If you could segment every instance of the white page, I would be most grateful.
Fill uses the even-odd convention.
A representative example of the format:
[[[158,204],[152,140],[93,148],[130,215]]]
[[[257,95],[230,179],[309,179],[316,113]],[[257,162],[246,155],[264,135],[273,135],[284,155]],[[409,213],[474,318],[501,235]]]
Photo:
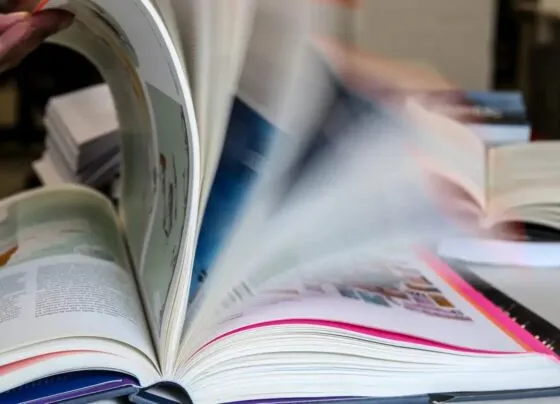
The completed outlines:
[[[221,247],[222,241],[231,227],[236,215],[243,209],[243,200],[251,193],[255,176],[260,176],[263,161],[268,159],[268,150],[274,142],[279,128],[284,133],[290,133],[285,115],[288,91],[293,91],[296,70],[300,68],[299,62],[302,46],[306,45],[301,39],[308,28],[308,10],[306,2],[291,2],[292,7],[286,7],[273,0],[258,1],[253,30],[247,49],[247,56],[240,79],[230,121],[222,158],[227,166],[217,175],[204,220],[210,222],[201,229],[195,265],[192,296],[197,287],[196,280],[200,270],[207,268],[214,255]],[[236,184],[233,188],[226,184]]]
[[[353,330],[364,338],[385,341],[399,346],[414,347],[428,351],[454,351],[459,355],[484,355],[490,352],[517,353],[547,352],[546,348],[514,322],[496,316],[464,287],[465,283],[448,275],[452,270],[437,262],[425,260],[411,250],[403,249],[389,249],[382,252],[373,251],[371,244],[339,254],[334,254],[315,261],[318,277],[307,271],[310,276],[291,282],[271,284],[268,292],[270,300],[266,302],[266,293],[260,303],[233,312],[200,343],[244,332],[245,326],[256,332],[260,329],[273,326],[277,320],[287,324],[323,328],[334,333]],[[399,341],[383,332],[394,333],[412,338]],[[345,328],[344,325],[354,325],[360,328]],[[524,338],[532,339],[530,348]],[[321,320],[330,323],[321,325]]]
[[[128,240],[136,267],[157,344],[164,362],[162,366],[165,372],[170,370],[175,356],[172,352],[178,343],[179,331],[168,326],[184,316],[186,305],[178,308],[172,306],[178,292],[187,288],[195,239],[200,177],[200,154],[193,106],[186,74],[180,56],[161,18],[149,0],[118,2],[110,0],[79,1],[51,0],[47,7],[67,7],[76,15],[73,26],[53,39],[62,44],[86,54],[101,71],[112,91],[119,117],[123,143],[123,190],[121,207]]]
[[[210,101],[212,108],[208,111],[210,126],[205,145],[205,156],[204,175],[202,187],[202,194],[199,217],[202,218],[218,164],[226,134],[232,104],[245,60],[246,53],[251,32],[252,32],[255,9],[255,0],[237,0],[222,2],[218,0],[215,9],[220,13],[217,17],[216,25],[222,27],[220,30],[216,29],[213,35],[221,38],[214,45],[217,56],[211,64],[214,68],[214,72],[210,74],[212,79]]]
[[[177,20],[187,66],[189,67],[189,78],[193,91],[193,96],[201,142],[203,169],[201,206],[199,214],[202,215],[220,154],[227,125],[232,97],[237,86],[237,82],[244,59],[245,50],[252,24],[252,15],[254,0],[234,0],[226,2],[218,0],[170,0]]]
[[[182,21],[178,21],[175,11],[173,7],[172,0],[151,0],[154,5],[160,14],[162,18],[174,44],[180,56],[180,59],[183,64],[184,69],[188,68],[185,62],[185,56],[183,52],[184,48],[183,40],[181,37],[181,32],[179,28],[179,24]]]

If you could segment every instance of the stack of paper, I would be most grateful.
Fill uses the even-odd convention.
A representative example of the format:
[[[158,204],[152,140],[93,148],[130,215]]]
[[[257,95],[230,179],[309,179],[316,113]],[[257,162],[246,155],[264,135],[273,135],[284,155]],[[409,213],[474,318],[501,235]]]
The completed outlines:
[[[114,104],[109,88],[106,84],[101,84],[51,98],[47,105],[44,120],[47,133],[45,144],[45,151],[41,159],[37,160],[33,165],[35,171],[44,184],[49,185],[65,182],[80,183],[96,187],[107,185],[118,175],[120,163],[118,127],[118,121]]]

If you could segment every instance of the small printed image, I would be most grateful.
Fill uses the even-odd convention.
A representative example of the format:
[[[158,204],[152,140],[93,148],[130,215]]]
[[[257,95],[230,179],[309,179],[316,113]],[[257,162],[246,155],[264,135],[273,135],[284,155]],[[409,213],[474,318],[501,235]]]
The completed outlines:
[[[414,277],[406,277],[405,284],[409,289],[413,290],[431,292],[437,293],[439,291],[428,279],[423,276],[418,276]]]
[[[377,292],[384,296],[403,300],[409,300],[408,294],[406,292],[399,289],[395,287],[391,287],[389,286],[387,287],[380,287],[376,289],[376,293]]]
[[[380,294],[363,291],[358,290],[357,292],[364,302],[381,306],[387,307],[391,307],[390,303]]]
[[[62,192],[40,193],[36,196],[20,200],[0,210],[0,267],[5,268],[42,258],[69,255],[80,255],[120,264],[126,268],[125,259],[119,247],[120,237],[114,226],[114,220],[98,207],[98,201],[90,199],[90,195],[83,195],[74,191],[64,191]]]
[[[460,320],[465,321],[472,321],[472,319],[464,314],[462,311],[455,309],[453,309],[448,311],[449,315],[452,316],[451,318]]]
[[[408,294],[412,299],[414,302],[420,305],[425,306],[431,307],[436,307],[436,305],[432,299],[426,294],[422,292],[414,291],[410,291]]]
[[[386,287],[382,284],[382,285],[374,283],[351,283],[350,287],[357,289],[370,292],[373,293],[379,293],[380,288]],[[390,284],[386,286],[390,287],[391,284]],[[397,284],[398,282],[394,283],[392,284]]]
[[[339,293],[344,297],[356,300],[361,300],[360,296],[351,288],[343,286],[338,286],[336,287]]]
[[[430,298],[439,306],[443,308],[454,308],[454,305],[441,294],[429,294]]]

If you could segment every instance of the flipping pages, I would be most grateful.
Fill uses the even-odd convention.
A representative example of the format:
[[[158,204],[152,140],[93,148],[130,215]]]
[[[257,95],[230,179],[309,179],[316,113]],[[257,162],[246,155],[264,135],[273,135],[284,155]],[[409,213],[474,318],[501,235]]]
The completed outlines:
[[[358,1],[242,0],[47,0],[42,7],[68,9],[76,15],[75,23],[52,40],[84,55],[102,72],[115,100],[122,140],[122,185],[118,209],[96,191],[77,186],[46,187],[15,195],[0,202],[0,402],[50,403],[124,397],[138,403],[369,402],[426,403],[560,395],[560,364],[555,346],[539,340],[466,282],[460,273],[434,257],[425,245],[463,232],[448,220],[424,185],[426,172],[407,152],[410,138],[422,139],[414,125],[348,85],[348,66],[337,63],[337,46],[352,45]]]

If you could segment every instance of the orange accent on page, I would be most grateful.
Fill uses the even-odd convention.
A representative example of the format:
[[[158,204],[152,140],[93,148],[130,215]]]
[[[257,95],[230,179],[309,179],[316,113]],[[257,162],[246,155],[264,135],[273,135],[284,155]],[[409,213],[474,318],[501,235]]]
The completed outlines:
[[[14,254],[18,251],[18,246],[15,246],[0,254],[0,267],[2,267],[6,265]]]
[[[40,362],[50,359],[58,357],[80,354],[85,353],[92,353],[97,351],[79,350],[74,350],[72,351],[63,351],[40,355],[30,358],[25,359],[8,364],[0,367],[0,376],[28,367]]]
[[[50,0],[41,0],[36,6],[34,10],[32,11],[35,13],[40,11],[46,6],[49,1]]]

